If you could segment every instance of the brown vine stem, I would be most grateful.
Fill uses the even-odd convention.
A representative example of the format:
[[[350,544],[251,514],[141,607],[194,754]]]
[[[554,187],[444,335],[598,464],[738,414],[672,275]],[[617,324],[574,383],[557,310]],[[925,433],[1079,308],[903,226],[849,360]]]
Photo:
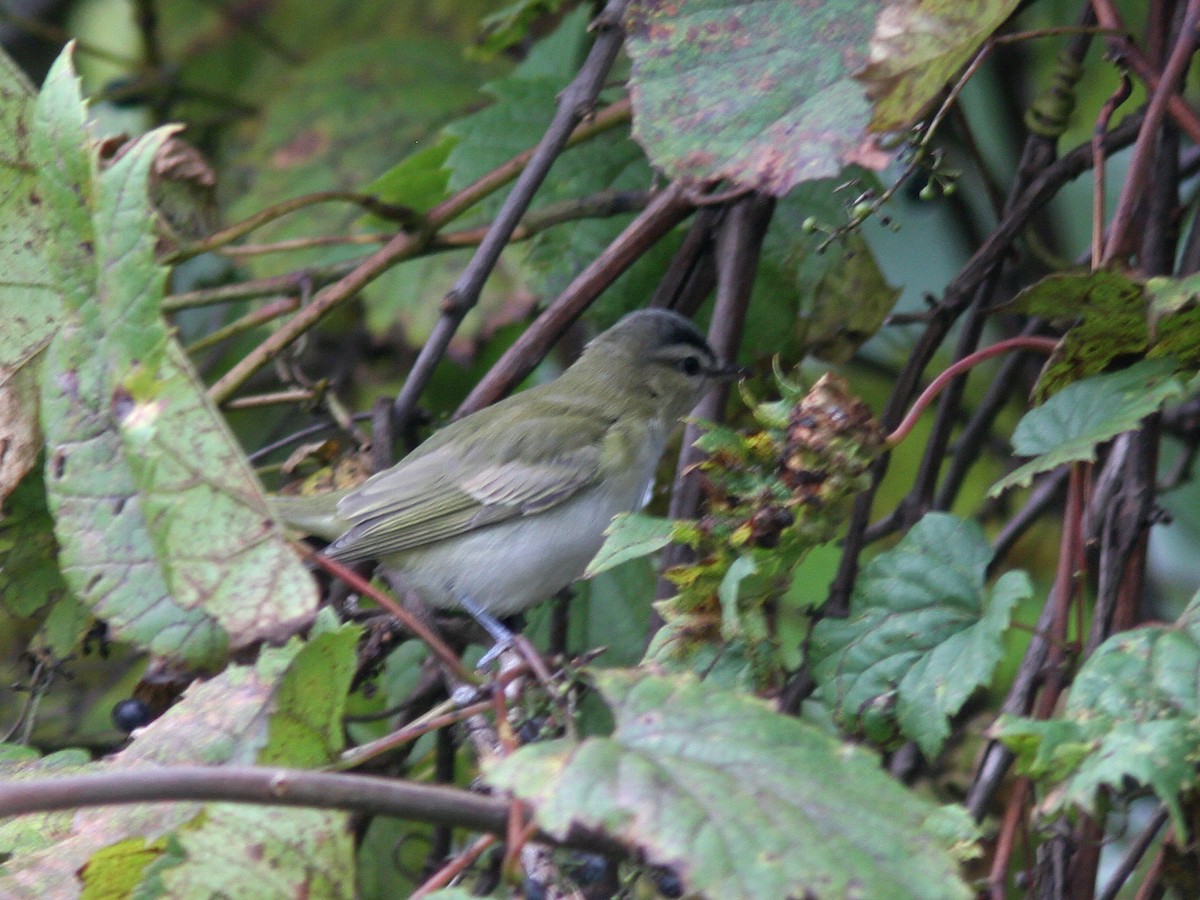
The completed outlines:
[[[176,264],[206,252],[216,250],[270,222],[303,208],[329,202],[347,202],[359,205],[368,211],[383,218],[412,223],[415,216],[412,210],[383,202],[371,195],[340,191],[323,191],[297,197],[266,208],[233,225],[214,233],[199,241],[178,248],[162,260],[166,265]]]
[[[1121,35],[1109,39],[1109,43],[1118,59],[1125,63],[1145,85],[1152,94],[1157,93],[1160,82],[1159,76],[1154,67],[1129,37],[1129,32],[1111,0],[1091,0],[1100,26]],[[1167,92],[1166,107],[1179,127],[1195,143],[1200,144],[1200,115],[1176,92]]]
[[[1056,575],[1050,598],[1049,652],[1044,664],[1039,661],[1038,668],[1044,672],[1044,682],[1033,712],[1035,719],[1043,720],[1051,715],[1068,680],[1066,650],[1071,606],[1082,580],[1083,561],[1083,522],[1088,464],[1075,463],[1071,466]],[[1027,778],[1022,778],[1009,800],[989,874],[991,897],[1004,898],[1005,881],[1015,844],[1016,832],[1025,821],[1024,810],[1030,786]],[[1005,749],[1005,758],[1011,760],[1011,753]],[[1023,660],[1022,671],[1027,663]]]
[[[397,423],[408,423],[422,393],[463,319],[476,304],[483,286],[554,162],[565,149],[571,134],[582,120],[591,113],[623,40],[620,23],[629,0],[610,0],[591,27],[599,33],[577,74],[559,96],[554,116],[517,179],[485,237],[443,301],[441,315],[418,355],[393,405],[393,417]]]
[[[1093,169],[1093,195],[1091,252],[1092,270],[1099,269],[1102,264],[1104,240],[1104,220],[1106,187],[1105,180],[1106,170],[1103,143],[1112,116],[1118,107],[1126,101],[1132,92],[1132,84],[1126,72],[1122,74],[1121,81],[1117,88],[1104,104],[1097,118],[1092,137]]]
[[[410,895],[410,900],[417,900],[445,886],[477,860],[487,849],[496,843],[497,835],[488,834],[480,837],[469,847],[431,876]]]
[[[148,766],[90,774],[0,782],[0,817],[94,806],[154,802],[229,802],[345,810],[503,834],[507,823],[509,803],[506,799],[488,797],[463,789],[361,775],[253,766]],[[617,842],[601,834],[574,828],[563,842],[544,834],[537,839],[555,844],[598,852],[617,858],[628,856],[628,851]]]
[[[1124,183],[1112,220],[1109,238],[1102,261],[1106,264],[1130,252],[1131,232],[1137,209],[1151,175],[1152,162],[1157,145],[1160,129],[1170,98],[1174,96],[1188,67],[1200,36],[1200,0],[1188,0],[1178,39],[1163,70],[1161,79],[1153,90],[1138,137],[1135,143],[1127,177]]]
[[[989,358],[1014,350],[1037,350],[1049,354],[1056,348],[1058,341],[1052,338],[1029,336],[1017,336],[996,343],[962,358],[941,372],[916,400],[903,420],[886,439],[886,446],[894,449],[911,431],[922,413],[944,388],[954,378]]]
[[[439,659],[460,681],[473,685],[479,685],[479,678],[465,667],[455,653],[424,623],[392,598],[346,566],[302,544],[296,544],[302,555],[347,584],[353,589],[371,598],[426,644]]]

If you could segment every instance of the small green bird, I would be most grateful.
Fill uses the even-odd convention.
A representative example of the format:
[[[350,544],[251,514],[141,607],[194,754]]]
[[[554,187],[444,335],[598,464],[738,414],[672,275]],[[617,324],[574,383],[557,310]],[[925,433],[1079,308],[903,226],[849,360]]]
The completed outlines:
[[[589,343],[578,360],[553,381],[530,389],[448,425],[391,468],[346,491],[308,497],[274,497],[275,511],[288,525],[331,541],[325,553],[342,562],[377,559],[390,579],[415,589],[426,603],[437,608],[463,608],[489,627],[489,618],[517,613],[575,581],[601,546],[605,530],[616,514],[636,510],[648,501],[657,465],[675,423],[693,407],[715,380],[735,376],[739,369],[721,363],[694,324],[674,311],[649,309],[629,314]]]

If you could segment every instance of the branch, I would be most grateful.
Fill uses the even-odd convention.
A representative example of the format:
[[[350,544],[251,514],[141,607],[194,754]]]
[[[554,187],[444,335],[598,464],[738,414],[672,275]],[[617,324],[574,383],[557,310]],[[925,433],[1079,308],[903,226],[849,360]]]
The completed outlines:
[[[415,218],[415,213],[408,208],[386,203],[371,195],[342,191],[323,191],[290,199],[261,210],[243,220],[193,243],[179,247],[161,261],[165,264],[175,264],[207,252],[218,249],[270,222],[301,209],[326,202],[341,201],[355,204],[380,217],[410,224]]]
[[[250,766],[147,766],[95,774],[0,782],[0,817],[104,805],[186,801],[250,803],[259,805],[337,809],[366,814],[392,816],[434,824],[504,834],[510,801],[454,788],[357,775]],[[574,828],[563,842],[541,833],[537,840],[623,857],[628,852],[622,845],[602,834]]]
[[[531,151],[519,155],[431,210],[419,230],[397,234],[380,249],[357,260],[336,264],[321,270],[337,280],[325,286],[309,304],[227,372],[209,391],[210,398],[219,403],[241,386],[253,373],[273,359],[294,340],[392,266],[427,251],[439,229],[490,193],[507,183],[533,157]],[[175,296],[164,310],[274,293],[310,279],[309,271],[258,281],[251,289],[241,285]],[[569,145],[628,119],[628,103],[614,104],[574,131],[568,141]]]
[[[415,361],[393,406],[393,415],[400,424],[409,419],[423,390],[462,320],[476,304],[482,287],[553,163],[564,148],[574,128],[592,110],[624,37],[619,24],[629,0],[610,0],[604,11],[593,23],[599,34],[578,74],[560,95],[555,115],[472,259],[443,301],[442,314]]]
[[[1137,207],[1142,199],[1147,184],[1163,118],[1170,98],[1176,95],[1176,90],[1190,62],[1200,36],[1200,0],[1189,0],[1179,36],[1163,71],[1162,79],[1153,90],[1134,149],[1128,172],[1112,220],[1111,233],[1105,248],[1104,263],[1108,264],[1118,257],[1130,253],[1131,230]]]

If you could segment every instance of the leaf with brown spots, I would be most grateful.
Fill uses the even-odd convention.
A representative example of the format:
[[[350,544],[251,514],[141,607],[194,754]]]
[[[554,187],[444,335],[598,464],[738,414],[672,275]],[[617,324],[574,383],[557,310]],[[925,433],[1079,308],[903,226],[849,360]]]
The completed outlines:
[[[783,897],[969,897],[970,892],[958,874],[947,833],[963,840],[969,828],[887,776],[870,753],[844,744],[810,723],[774,712],[763,701],[686,676],[666,677],[636,670],[595,671],[596,686],[612,710],[617,724],[612,736],[531,744],[492,766],[486,780],[532,804],[537,824],[553,835],[565,835],[573,825],[601,830],[643,853],[652,863],[672,867],[691,893],[730,900],[776,900]]]
[[[66,54],[53,67],[37,103],[32,149],[53,237],[46,249],[62,295],[65,322],[48,347],[41,386],[42,421],[47,443],[46,485],[65,578],[75,594],[109,625],[113,636],[191,666],[216,667],[229,650],[288,637],[309,623],[316,607],[315,584],[268,511],[260,484],[159,313],[166,277],[154,260],[156,235],[146,190],[155,153],[171,131],[159,130],[142,138],[102,173],[88,139],[77,81]]]
[[[871,111],[863,88],[852,76],[867,60],[868,41],[882,0],[817,2],[695,0],[685,4],[660,0],[634,0],[626,18],[627,48],[632,60],[631,94],[634,106],[634,134],[652,161],[671,176],[704,180],[721,179],[781,196],[801,182],[835,175],[848,163],[879,169],[890,161],[867,132]]]

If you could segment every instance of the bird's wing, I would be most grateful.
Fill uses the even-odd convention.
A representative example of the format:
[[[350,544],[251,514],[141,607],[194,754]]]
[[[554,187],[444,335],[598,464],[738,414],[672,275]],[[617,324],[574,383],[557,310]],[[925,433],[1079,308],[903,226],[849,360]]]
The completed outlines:
[[[326,552],[345,561],[380,557],[429,544],[485,526],[550,509],[596,481],[607,424],[582,416],[565,428],[562,413],[557,414],[552,426],[566,436],[551,453],[531,453],[528,448],[536,445],[548,424],[534,417],[514,426],[520,433],[506,435],[505,445],[512,448],[509,458],[496,458],[493,448],[467,442],[443,442],[431,452],[420,453],[377,475],[340,500],[337,514],[351,526]]]

